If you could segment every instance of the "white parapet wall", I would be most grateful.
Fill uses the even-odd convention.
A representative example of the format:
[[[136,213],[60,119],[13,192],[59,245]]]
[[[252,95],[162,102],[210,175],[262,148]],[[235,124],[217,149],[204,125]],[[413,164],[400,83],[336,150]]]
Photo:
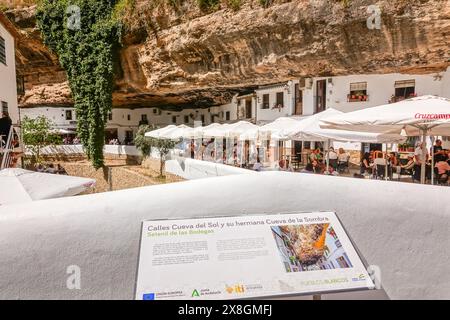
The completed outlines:
[[[82,145],[56,145],[54,146],[47,146],[41,149],[41,155],[73,155],[84,154],[84,151]],[[121,155],[140,156],[139,150],[135,146],[121,145],[105,145],[103,150],[105,154]],[[28,155],[29,153],[27,150],[26,152]]]
[[[251,170],[245,169],[223,164],[187,158],[180,158],[176,159],[173,159],[166,161],[166,171],[184,178],[188,180],[205,178],[212,177],[231,175],[242,174],[256,174],[257,172]]]
[[[204,179],[60,199],[46,200],[20,205],[0,206],[0,299],[132,299],[136,277],[141,222],[147,219],[256,214],[319,210],[331,210],[335,211],[367,262],[380,268],[382,285],[391,299],[450,299],[450,255],[446,252],[450,245],[450,214],[448,203],[450,188],[423,185],[284,172],[262,172],[257,174],[237,175]],[[67,271],[69,266],[79,266],[81,273],[81,289],[69,290],[66,285],[69,275]]]

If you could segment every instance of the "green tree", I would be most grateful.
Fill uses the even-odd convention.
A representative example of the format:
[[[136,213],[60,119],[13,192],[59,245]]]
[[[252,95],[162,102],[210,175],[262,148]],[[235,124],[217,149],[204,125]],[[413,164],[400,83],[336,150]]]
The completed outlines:
[[[115,0],[40,0],[38,6],[36,14],[37,23],[45,44],[57,54],[61,65],[66,71],[76,110],[77,120],[77,132],[84,147],[87,156],[92,162],[95,169],[103,166],[104,127],[107,121],[107,116],[112,106],[112,95],[114,83],[114,65],[120,43],[121,33],[120,13],[117,11],[127,7],[128,0],[119,1]]]
[[[160,158],[160,176],[164,178],[164,174],[166,158],[170,151],[175,147],[178,142],[173,140],[167,139],[146,138],[149,139],[149,140],[151,147],[156,149],[158,151]]]
[[[134,139],[134,143],[135,145],[140,151],[144,159],[149,156],[152,146],[151,142],[149,138],[145,137],[145,133],[152,130],[152,127],[148,125],[140,125]]]
[[[33,119],[26,117],[21,121],[21,125],[23,142],[28,150],[32,155],[32,163],[40,163],[41,159],[41,149],[46,146],[53,145],[58,145],[62,143],[62,138],[52,130],[53,125],[50,120],[43,116],[38,117]]]

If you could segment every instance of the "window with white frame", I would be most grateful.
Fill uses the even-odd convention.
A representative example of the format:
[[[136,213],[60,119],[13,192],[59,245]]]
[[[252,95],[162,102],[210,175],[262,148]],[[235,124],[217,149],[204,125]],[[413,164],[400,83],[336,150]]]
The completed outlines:
[[[348,95],[348,101],[351,102],[367,101],[368,100],[367,87],[367,82],[358,82],[354,83],[350,83],[350,91]]]

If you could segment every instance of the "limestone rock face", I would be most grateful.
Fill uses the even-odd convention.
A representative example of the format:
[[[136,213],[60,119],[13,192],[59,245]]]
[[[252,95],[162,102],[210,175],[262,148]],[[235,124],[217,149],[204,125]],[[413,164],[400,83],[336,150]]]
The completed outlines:
[[[202,107],[229,102],[234,93],[251,89],[258,85],[290,80],[305,76],[400,72],[407,73],[431,73],[445,70],[450,64],[450,0],[382,0],[378,1],[360,0],[298,0],[284,3],[275,1],[267,8],[263,8],[258,0],[242,0],[241,8],[236,11],[229,9],[224,2],[217,11],[208,13],[200,11],[194,0],[179,1],[181,5],[174,7],[167,4],[151,5],[152,1],[136,0],[136,6],[125,22],[127,27],[124,37],[114,95],[114,106],[157,106],[171,108]],[[18,72],[25,77],[26,93],[21,102],[22,106],[57,104],[71,104],[70,91],[63,71],[59,65],[56,57],[43,45],[35,25],[34,16],[35,6],[7,11],[9,16],[21,30],[23,36],[19,43],[18,62]],[[367,22],[372,13],[368,12],[368,7],[375,3],[381,11],[381,29],[368,29]]]

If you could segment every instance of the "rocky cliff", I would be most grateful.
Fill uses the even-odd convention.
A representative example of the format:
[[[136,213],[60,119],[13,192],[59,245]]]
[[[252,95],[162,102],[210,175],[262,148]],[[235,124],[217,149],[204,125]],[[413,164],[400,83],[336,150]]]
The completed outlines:
[[[239,8],[229,9],[226,0],[213,10],[201,11],[194,0],[162,1],[151,1],[135,0],[135,6],[125,18],[126,31],[124,35],[114,97],[114,106],[158,106],[172,108],[191,106],[201,107],[229,102],[233,94],[253,88],[258,85],[272,83],[310,75],[340,75],[358,73],[385,73],[389,72],[428,73],[445,70],[450,64],[450,0],[382,0],[378,1],[360,0],[318,0],[274,1],[266,8],[262,7],[259,0],[241,0]],[[25,79],[26,93],[21,102],[22,106],[43,105],[67,105],[71,103],[70,93],[63,70],[59,66],[57,58],[41,43],[39,32],[35,27],[34,6],[6,11],[22,32],[17,55],[18,71]],[[381,29],[371,29],[367,28],[367,20],[371,15],[366,8],[374,3],[381,9]]]

